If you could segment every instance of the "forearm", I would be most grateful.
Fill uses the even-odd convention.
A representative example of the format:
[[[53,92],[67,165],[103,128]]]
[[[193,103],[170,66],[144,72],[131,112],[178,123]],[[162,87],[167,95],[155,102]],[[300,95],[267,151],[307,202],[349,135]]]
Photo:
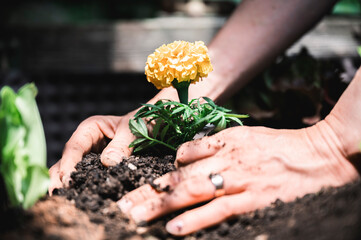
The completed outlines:
[[[245,0],[239,6],[222,29],[218,33],[209,46],[209,51],[214,70],[207,79],[190,87],[190,97],[193,98],[201,96],[207,96],[221,103],[232,95],[269,64],[303,34],[315,25],[331,8],[336,1],[332,0],[322,0],[318,1],[310,0]]]
[[[262,70],[281,53],[307,31],[311,28],[329,11],[336,1],[334,0],[322,0],[318,1],[310,0],[245,0],[238,7],[224,26],[215,37],[209,46],[209,52],[214,70],[207,78],[194,85],[190,85],[189,95],[190,99],[205,96],[212,98],[219,103],[223,102],[237,91],[258,73]],[[175,90],[171,88],[161,90],[149,103],[153,103],[159,99],[166,99],[179,100]]]

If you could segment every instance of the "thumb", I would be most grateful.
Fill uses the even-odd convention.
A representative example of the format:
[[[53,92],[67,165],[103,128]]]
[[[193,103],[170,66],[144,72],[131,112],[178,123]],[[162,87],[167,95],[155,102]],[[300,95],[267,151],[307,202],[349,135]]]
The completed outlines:
[[[114,137],[103,151],[101,155],[101,161],[103,165],[108,166],[113,166],[117,164],[121,161],[123,157],[128,157],[132,154],[132,149],[128,147],[131,142],[135,139],[135,137],[131,132],[128,125],[129,117],[123,117],[119,123],[115,134]]]

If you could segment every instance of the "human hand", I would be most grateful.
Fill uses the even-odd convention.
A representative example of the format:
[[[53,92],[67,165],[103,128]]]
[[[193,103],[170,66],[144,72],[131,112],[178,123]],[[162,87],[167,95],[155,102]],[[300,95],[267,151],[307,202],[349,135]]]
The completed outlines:
[[[341,144],[327,122],[323,121],[313,127],[297,130],[277,130],[260,127],[236,127],[225,130],[213,136],[186,143],[181,146],[177,153],[176,164],[180,166],[178,170],[167,174],[154,181],[162,187],[169,185],[171,190],[167,192],[157,192],[149,185],[145,185],[129,193],[118,202],[120,209],[127,214],[137,223],[148,221],[176,210],[184,208],[198,203],[207,202],[203,205],[185,212],[168,222],[166,226],[167,231],[175,235],[185,235],[206,227],[216,224],[234,215],[240,214],[267,206],[278,198],[287,202],[308,193],[315,192],[326,186],[339,186],[358,178],[357,171],[344,155]],[[215,198],[215,186],[210,182],[209,175],[213,173],[219,173],[224,179],[224,195]]]
[[[129,156],[132,150],[127,146],[134,140],[134,136],[130,131],[128,125],[129,119],[132,113],[129,114],[122,117],[114,116],[93,116],[83,121],[78,127],[66,144],[61,159],[49,169],[49,172],[51,181],[49,189],[49,195],[56,188],[67,186],[69,182],[71,172],[75,171],[75,165],[82,159],[83,155],[92,151],[98,152],[102,150],[101,159],[102,163],[106,166],[110,166],[119,163],[122,159],[122,157]],[[107,146],[106,143],[106,139],[112,139]]]

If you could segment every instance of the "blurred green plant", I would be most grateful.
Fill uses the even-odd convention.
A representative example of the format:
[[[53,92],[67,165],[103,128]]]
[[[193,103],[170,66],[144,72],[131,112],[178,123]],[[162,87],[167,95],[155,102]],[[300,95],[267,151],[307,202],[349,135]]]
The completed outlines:
[[[46,166],[46,143],[42,123],[35,99],[37,92],[37,87],[32,83],[24,85],[16,94],[9,86],[4,86],[0,92],[0,130],[0,171],[4,181],[8,196],[9,201],[11,206],[16,207],[22,206],[25,210],[30,207],[41,197],[46,194],[48,188],[49,180],[48,170]]]
[[[311,125],[321,117],[322,104],[324,93],[321,82],[326,80],[323,73],[323,68],[327,68],[326,64],[322,64],[310,55],[306,48],[302,48],[300,52],[292,56],[281,55],[277,59],[271,66],[258,76],[244,88],[239,91],[229,102],[227,107],[236,112],[246,112],[253,118],[248,121],[248,124],[262,125],[275,128],[299,128]],[[329,76],[338,75],[334,70]]]
[[[353,15],[357,15],[361,13],[361,5],[359,0],[340,0],[342,1],[338,1],[336,5],[334,6],[333,10],[333,14],[338,14]]]

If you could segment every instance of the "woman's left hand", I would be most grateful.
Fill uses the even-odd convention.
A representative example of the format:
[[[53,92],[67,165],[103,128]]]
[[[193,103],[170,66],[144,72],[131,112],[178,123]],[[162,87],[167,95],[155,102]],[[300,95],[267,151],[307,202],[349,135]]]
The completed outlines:
[[[129,193],[118,202],[120,209],[131,217],[136,223],[148,221],[176,210],[191,206],[195,204],[205,202],[202,206],[186,211],[167,223],[166,228],[169,233],[176,235],[185,235],[206,227],[219,223],[229,217],[267,206],[278,198],[287,202],[311,192],[315,192],[326,186],[339,186],[358,178],[358,173],[351,163],[346,159],[334,133],[332,128],[323,121],[313,127],[297,130],[277,130],[261,127],[236,127],[225,130],[215,135],[183,144],[177,152],[176,163],[179,167],[176,171],[167,174],[154,181],[162,187],[169,185],[171,191],[165,192],[158,192],[149,185],[145,185]],[[219,174],[223,179],[223,187],[217,190],[210,180],[210,174]]]

